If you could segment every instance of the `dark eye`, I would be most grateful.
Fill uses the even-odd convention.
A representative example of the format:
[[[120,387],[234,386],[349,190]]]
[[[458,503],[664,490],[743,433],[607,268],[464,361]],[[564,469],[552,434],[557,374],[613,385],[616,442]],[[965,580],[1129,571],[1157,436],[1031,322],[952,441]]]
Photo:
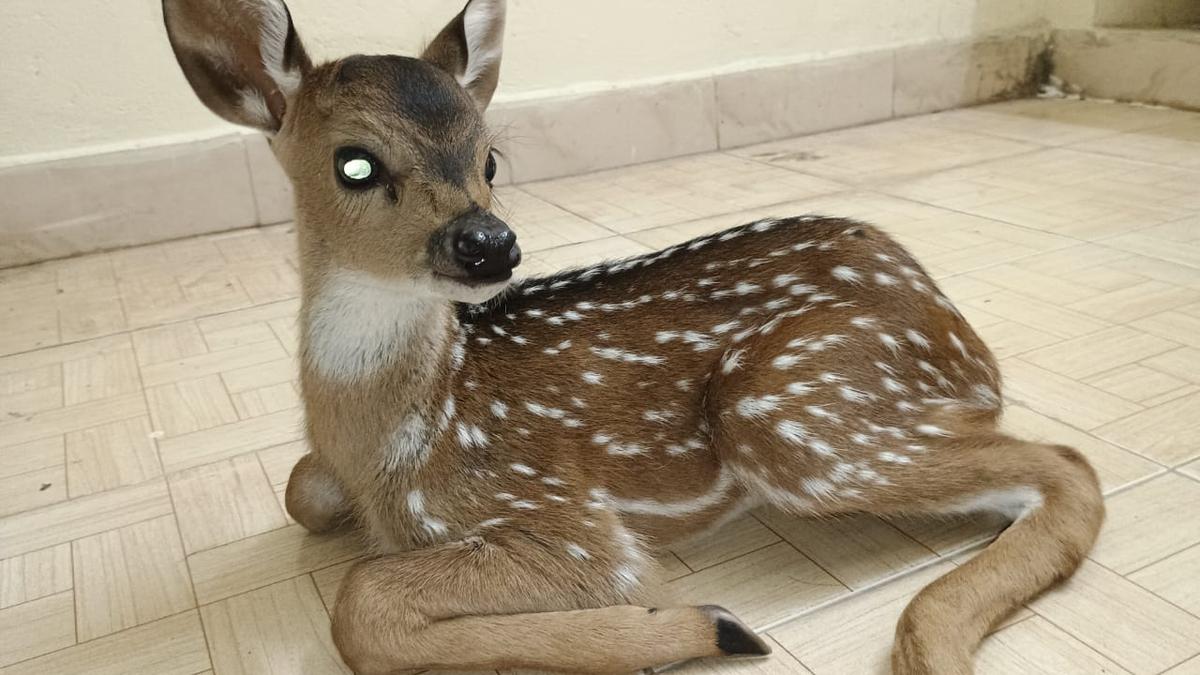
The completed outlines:
[[[340,182],[347,188],[359,189],[369,187],[376,183],[380,175],[380,162],[367,151],[356,147],[341,147],[335,153],[335,172]]]
[[[497,163],[495,157],[494,151],[489,150],[484,169],[484,176],[487,183],[491,184],[495,177],[497,170]]]

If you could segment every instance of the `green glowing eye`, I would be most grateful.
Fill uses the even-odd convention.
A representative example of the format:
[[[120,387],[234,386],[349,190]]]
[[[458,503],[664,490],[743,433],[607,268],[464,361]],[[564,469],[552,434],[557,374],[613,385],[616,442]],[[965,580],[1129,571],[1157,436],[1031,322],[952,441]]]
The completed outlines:
[[[349,179],[355,181],[361,181],[370,178],[374,170],[370,161],[364,158],[357,158],[347,161],[342,168],[343,174]]]
[[[362,148],[352,147],[344,147],[338,149],[335,154],[335,167],[338,178],[345,187],[356,189],[367,189],[376,185],[381,173],[378,161],[368,152]]]

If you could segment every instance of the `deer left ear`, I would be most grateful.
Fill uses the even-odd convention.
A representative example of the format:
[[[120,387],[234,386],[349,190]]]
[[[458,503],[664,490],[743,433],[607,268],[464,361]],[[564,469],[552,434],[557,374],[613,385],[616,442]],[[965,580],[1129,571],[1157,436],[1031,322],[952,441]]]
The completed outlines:
[[[502,49],[505,18],[505,0],[469,0],[464,9],[439,33],[422,54],[422,58],[438,66],[455,77],[473,99],[481,112],[486,109],[497,87]]]

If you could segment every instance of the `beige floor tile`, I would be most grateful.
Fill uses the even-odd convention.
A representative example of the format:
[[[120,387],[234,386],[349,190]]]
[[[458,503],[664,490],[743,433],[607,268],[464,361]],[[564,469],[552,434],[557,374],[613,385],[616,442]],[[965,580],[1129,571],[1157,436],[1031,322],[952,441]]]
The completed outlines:
[[[52,364],[21,371],[17,371],[0,375],[0,419],[5,419],[15,415],[25,416],[42,411],[57,408],[63,405],[62,371],[60,364]]]
[[[1183,474],[1191,477],[1197,480],[1200,480],[1200,460],[1197,460],[1179,467],[1178,467],[1177,471]]]
[[[73,589],[71,551],[70,544],[65,543],[56,546],[5,559],[0,561],[0,609]]]
[[[1053,149],[992,161],[884,186],[885,191],[929,203],[1015,224],[1088,240],[1094,240],[1128,233],[1131,222],[1147,228],[1191,215],[1196,210],[1197,198],[1189,187],[1199,179],[1197,173],[1179,168],[1153,165],[1062,149]]]
[[[106,298],[83,297],[67,299],[61,296],[57,304],[61,339],[64,343],[93,338],[126,330],[128,325],[123,307],[114,290],[114,297]]]
[[[859,589],[938,556],[934,552],[918,543],[883,520],[869,515],[826,518],[800,518],[773,510],[765,510],[762,515],[766,523],[790,543],[832,576],[851,589]]]
[[[123,334],[41,349],[23,353],[0,357],[0,374],[9,374],[54,365],[59,365],[67,361],[78,360],[110,352],[128,350],[131,343],[129,335]]]
[[[292,469],[302,456],[308,452],[307,443],[303,441],[296,441],[268,448],[257,453],[265,473],[272,486],[282,486],[286,485]]]
[[[1196,583],[1200,576],[1200,546],[1195,545],[1127,575],[1127,578],[1181,608],[1200,617],[1200,583]]]
[[[241,419],[247,419],[285,410],[296,408],[301,405],[301,398],[295,386],[289,382],[273,385],[236,393],[231,396],[234,408]]]
[[[865,183],[941,170],[994,158],[1026,152],[1036,147],[1009,140],[935,127],[919,117],[876,124],[753,146],[733,151],[736,155],[748,157],[843,182]]]
[[[335,605],[338,591],[346,574],[358,560],[348,560],[348,561],[329,567],[315,571],[311,575],[322,601],[328,610],[332,610]],[[677,561],[678,566],[684,567],[684,574],[691,572]]]
[[[1129,325],[1140,330],[1168,339],[1189,345],[1196,348],[1200,348],[1200,316],[1185,313],[1181,311],[1167,311],[1130,321]],[[1200,269],[1195,273],[1200,277]]]
[[[349,673],[332,644],[328,617],[311,579],[306,575],[202,607],[201,612],[216,672],[253,674],[268,673]]]
[[[1135,454],[1061,422],[1021,406],[1006,406],[1001,427],[1005,432],[1026,440],[1068,445],[1082,452],[1096,470],[1103,490],[1107,493],[1128,484],[1166,470],[1163,467],[1139,455]]]
[[[990,267],[972,272],[971,276],[1010,291],[1046,302],[1057,304],[1067,304],[1094,298],[1102,294],[1102,290],[1075,282],[1059,273],[1044,273],[1014,264],[1004,264]]]
[[[964,305],[960,309],[997,359],[1006,359],[1042,347],[1059,343],[1062,338],[1022,323],[1004,319],[981,326],[974,320],[979,310],[975,310],[973,305]]]
[[[680,158],[580,176],[523,185],[522,190],[612,231],[625,233],[824,194],[844,189],[837,183],[725,154],[717,153]]]
[[[1138,361],[1177,348],[1176,343],[1123,326],[1115,326],[1088,335],[1068,340],[1023,354],[1022,359],[1046,369],[1071,378],[1081,380],[1114,368],[1134,363]]]
[[[299,376],[299,366],[295,359],[288,357],[241,368],[236,368],[223,371],[221,377],[228,390],[232,395],[267,386],[292,382]]]
[[[656,554],[655,559],[660,568],[659,572],[661,581],[665,582],[673,580],[692,573],[692,570],[685,565],[675,554],[668,551],[664,551]]]
[[[523,252],[532,252],[612,236],[611,231],[515,187],[500,187],[495,190],[493,198],[493,210],[514,229]]]
[[[521,275],[528,276],[553,273],[560,270],[588,265],[605,260],[614,260],[649,252],[650,248],[624,237],[610,237],[608,238],[540,251],[529,255],[518,270]]]
[[[0,666],[5,666],[75,644],[75,621],[71,592],[67,591],[45,597],[4,609],[0,609],[0,635],[5,636],[0,642]]]
[[[1200,455],[1200,448],[1194,441],[1200,434],[1200,417],[1196,414],[1200,407],[1200,391],[1163,403],[1099,427],[1093,431],[1099,437],[1138,452],[1166,465],[1176,465]]]
[[[264,322],[256,322],[231,327],[211,330],[203,333],[204,340],[211,351],[218,352],[259,343],[275,341],[275,336],[268,323]]]
[[[1085,300],[1068,304],[1069,308],[1109,321],[1131,321],[1156,314],[1196,302],[1200,299],[1200,290],[1175,286],[1152,280],[1137,285]]]
[[[0,479],[19,475],[24,473],[52,468],[62,465],[65,460],[63,437],[59,436],[46,438],[26,443],[0,448]]]
[[[109,352],[67,362],[62,365],[62,397],[65,405],[71,406],[85,402],[138,391],[143,388],[138,378],[138,365],[133,356],[133,350],[123,350],[118,352]]]
[[[705,659],[692,662],[671,670],[670,672],[682,675],[813,675],[803,665],[770,637],[766,635],[765,640],[772,648],[772,654],[765,658],[739,659]]]
[[[258,304],[294,298],[300,294],[300,282],[298,273],[290,264],[280,263],[240,272],[235,275],[238,282],[245,292],[251,303]]]
[[[269,324],[277,338],[283,346],[285,350],[291,357],[297,355],[299,342],[297,320],[294,316],[288,318],[280,318],[271,320]]]
[[[141,391],[49,410],[0,422],[0,447],[25,443],[120,420],[139,417],[146,414],[145,400]]]
[[[355,533],[312,535],[296,524],[191,555],[188,559],[197,599],[203,605],[269,584],[330,566],[361,555],[363,551]]]
[[[146,398],[155,429],[167,437],[179,436],[236,422],[239,418],[219,375],[214,374],[198,378],[146,388]]]
[[[1084,382],[1094,387],[1134,402],[1142,403],[1177,390],[1187,385],[1186,381],[1161,371],[1138,364],[1129,364],[1084,378]]]
[[[1153,259],[1156,258],[1180,265],[1193,270],[1200,267],[1200,244],[1183,243],[1153,236],[1149,234],[1131,233],[1113,237],[1104,241],[1105,245],[1136,253]],[[1173,304],[1171,296],[1157,298],[1160,304]],[[1180,284],[1190,286],[1194,289],[1196,282],[1193,275],[1188,275],[1189,284]]]
[[[1089,557],[1121,575],[1130,573],[1200,542],[1200,518],[1187,518],[1183,514],[1200,514],[1200,483],[1174,474],[1167,474],[1155,478],[1107,499],[1107,516],[1097,545]],[[1155,527],[1156,524],[1171,523],[1171,527]]]
[[[16,354],[55,345],[60,341],[59,324],[57,312],[53,307],[43,306],[37,309],[0,304],[0,318],[7,329],[0,334],[0,354]]]
[[[1138,276],[1139,280],[1150,279],[1194,289],[1200,288],[1200,279],[1197,278],[1195,265],[1182,264],[1157,257],[1137,254],[1128,254],[1107,264],[1110,269]],[[1169,255],[1169,251],[1162,251],[1163,254]]]
[[[785,542],[781,542],[671,582],[664,588],[674,600],[691,604],[716,604],[726,607],[749,625],[758,627],[784,620],[802,610],[848,593],[848,589],[831,577]]]
[[[0,517],[27,511],[57,503],[67,499],[67,486],[65,466],[59,465],[7,477],[0,478]]]
[[[1200,168],[1200,123],[1191,116],[1160,125],[1115,136],[1080,143],[1077,147],[1093,152],[1182,167]]]
[[[911,538],[942,556],[949,556],[970,547],[975,547],[992,539],[1009,524],[1008,520],[1001,516],[993,514],[981,514],[968,516],[899,516],[887,517],[888,521]]]
[[[1143,365],[1165,374],[1200,384],[1200,348],[1184,347],[1144,360]]]
[[[220,335],[224,332],[263,322],[270,324],[279,319],[295,320],[299,312],[300,302],[295,299],[288,299],[218,314],[197,319],[196,323],[203,335],[207,338]]]
[[[154,480],[131,486],[94,494],[0,519],[0,550],[6,555],[18,555],[54,546],[59,544],[152,518],[171,514],[172,508],[165,480]]]
[[[671,548],[675,555],[691,570],[700,570],[759,549],[780,541],[779,537],[751,515],[746,515],[727,525],[711,535]]]
[[[1051,372],[1018,358],[1010,358],[1001,363],[1001,371],[1005,379],[1006,397],[1026,407],[1085,430],[1092,430],[1107,423],[1139,413],[1142,409],[1137,405],[1070,378]]]
[[[157,452],[151,433],[149,418],[142,416],[68,433],[66,437],[67,475],[70,496],[73,498],[128,485],[139,483],[161,475]]]
[[[1082,336],[1107,328],[1109,324],[1054,303],[1046,303],[1006,291],[982,296],[966,301],[965,305],[977,308],[1006,319],[1018,322],[1064,339],[1068,339]]]
[[[1055,146],[1092,141],[1097,147],[1106,147],[1117,141],[1112,137],[1122,132],[1151,129],[1175,122],[1183,116],[1179,111],[1116,105],[1107,102],[1063,99],[1058,100],[1026,99],[952,111],[934,116],[937,121],[948,128],[999,136],[1041,145]]]
[[[136,331],[131,334],[139,365],[144,366],[172,362],[207,353],[208,349],[201,332],[193,320]]]
[[[996,633],[983,644],[976,657],[976,672],[980,675],[1009,675],[1017,673],[1024,675],[1120,675],[1128,672],[1041,617],[1032,617]]]
[[[1087,561],[1069,581],[1030,604],[1034,611],[1075,638],[1132,673],[1145,674],[1158,673],[1188,657],[1200,652],[1200,618],[1188,614],[1129,581],[1091,561]]]
[[[145,387],[152,387],[196,378],[269,362],[287,357],[282,347],[275,341],[246,345],[223,351],[197,355],[142,367],[142,377]]]
[[[1163,675],[1200,675],[1200,656],[1197,656],[1163,673]]]
[[[255,455],[247,455],[170,474],[168,478],[185,550],[190,554],[239,540],[284,526],[285,522],[274,493]]]
[[[208,651],[198,612],[190,611],[58,651],[0,671],[2,675],[121,675],[139,674],[170,675],[195,675],[209,666]]]
[[[162,439],[159,443],[160,455],[165,471],[174,472],[218,461],[246,453],[302,439],[302,415],[298,409],[289,409],[175,437]]]
[[[920,588],[953,569],[951,562],[944,562],[902,577],[896,581],[859,593],[770,630],[771,636],[816,675],[836,675],[844,673],[885,673],[889,671],[887,665],[897,622],[903,609]]]
[[[156,620],[195,607],[190,580],[174,517],[168,515],[77,540],[72,544],[75,585],[75,601],[78,638],[82,642]]]

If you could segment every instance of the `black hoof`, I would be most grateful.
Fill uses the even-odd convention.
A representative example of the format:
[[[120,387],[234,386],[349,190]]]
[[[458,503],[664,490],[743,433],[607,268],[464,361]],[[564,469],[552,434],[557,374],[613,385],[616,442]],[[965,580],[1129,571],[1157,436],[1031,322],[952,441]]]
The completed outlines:
[[[712,617],[716,632],[716,645],[723,654],[731,656],[737,655],[744,656],[765,656],[771,653],[771,647],[731,613],[723,608],[715,605],[701,607]]]

